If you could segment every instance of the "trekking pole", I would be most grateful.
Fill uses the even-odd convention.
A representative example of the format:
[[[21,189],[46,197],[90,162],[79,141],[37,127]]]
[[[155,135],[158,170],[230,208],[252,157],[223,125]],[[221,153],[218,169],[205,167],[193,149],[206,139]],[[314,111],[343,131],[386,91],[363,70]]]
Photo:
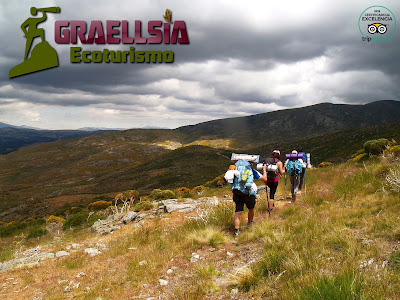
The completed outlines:
[[[306,196],[306,190],[307,192],[306,185],[306,170],[304,176],[304,180],[305,194],[305,198]]]
[[[285,202],[287,199],[286,190],[287,180],[287,176],[285,171]]]
[[[267,208],[269,215],[270,218],[271,214],[271,213],[269,205],[269,199],[268,190],[268,186],[266,186],[267,201]]]

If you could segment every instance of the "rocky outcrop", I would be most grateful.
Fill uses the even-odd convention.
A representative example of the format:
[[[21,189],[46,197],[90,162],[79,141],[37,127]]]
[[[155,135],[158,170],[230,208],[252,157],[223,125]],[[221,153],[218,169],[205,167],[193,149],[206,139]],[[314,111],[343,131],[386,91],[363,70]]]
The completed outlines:
[[[38,247],[30,249],[29,249],[24,252],[18,257],[0,264],[0,272],[3,272],[12,268],[16,268],[20,267],[29,266],[39,263],[39,262],[47,259],[51,259],[55,257],[55,254],[50,252],[41,252],[41,249],[39,245]]]
[[[196,201],[192,199],[183,199],[184,203],[179,203],[177,199],[166,199],[168,200],[163,200],[159,202],[159,209],[162,208],[166,213],[170,213],[173,211],[186,212],[190,212],[196,209],[196,207],[200,205],[201,203],[200,201]]]

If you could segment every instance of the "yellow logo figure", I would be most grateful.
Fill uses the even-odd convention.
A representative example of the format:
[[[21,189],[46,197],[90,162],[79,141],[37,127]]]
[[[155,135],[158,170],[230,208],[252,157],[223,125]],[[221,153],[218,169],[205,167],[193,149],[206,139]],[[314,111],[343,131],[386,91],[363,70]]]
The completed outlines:
[[[167,9],[166,10],[165,15],[163,15],[164,18],[166,22],[173,24],[171,23],[173,23],[172,20],[172,14],[171,10]]]
[[[39,24],[47,20],[47,16],[46,12],[56,13],[60,13],[60,7],[53,7],[41,8],[31,7],[31,15],[36,16],[38,11],[42,12],[42,17],[28,18],[21,26],[21,28],[24,33],[27,40],[26,43],[24,58],[24,62],[12,68],[9,72],[9,78],[15,77],[35,72],[59,66],[58,65],[58,58],[56,50],[45,41],[44,29],[38,27]],[[41,37],[41,42],[34,47],[29,58],[28,57],[33,40],[37,37]],[[29,30],[26,30],[27,26]]]

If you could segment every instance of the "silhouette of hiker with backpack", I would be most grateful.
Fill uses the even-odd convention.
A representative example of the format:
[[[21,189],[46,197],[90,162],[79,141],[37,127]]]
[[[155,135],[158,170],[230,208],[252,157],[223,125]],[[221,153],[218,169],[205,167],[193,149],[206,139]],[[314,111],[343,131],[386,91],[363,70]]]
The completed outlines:
[[[275,149],[272,153],[272,158],[267,158],[263,167],[263,176],[259,178],[261,181],[265,182],[270,190],[270,196],[268,202],[268,212],[272,212],[274,205],[274,199],[276,191],[278,187],[279,179],[279,175],[285,174],[285,171],[283,167],[283,163],[280,160],[280,151]],[[276,166],[276,171],[268,171],[268,166]],[[266,192],[268,193],[268,189]]]
[[[23,35],[27,38],[25,50],[24,60],[26,60],[28,56],[34,37],[41,37],[42,42],[46,41],[45,40],[44,33],[44,29],[36,27],[41,23],[47,20],[47,16],[46,12],[59,13],[61,8],[57,7],[51,7],[38,9],[35,7],[31,7],[31,15],[36,16],[38,11],[42,11],[43,15],[42,17],[33,18],[31,17],[26,20],[21,26],[21,28],[25,35]],[[25,28],[28,27],[28,30]]]
[[[9,78],[15,77],[35,72],[53,68],[58,66],[58,56],[56,51],[45,39],[45,33],[43,28],[38,28],[38,25],[46,21],[48,12],[55,13],[60,13],[60,7],[53,7],[41,8],[31,7],[30,13],[34,16],[36,16],[38,11],[42,12],[44,16],[35,18],[29,17],[21,26],[21,28],[24,33],[24,37],[26,37],[26,44],[23,62],[15,66],[9,70]],[[31,49],[33,41],[36,37],[40,37],[41,41]],[[28,57],[30,53],[30,57]]]
[[[296,195],[298,191],[299,185],[300,175],[302,171],[306,166],[302,159],[302,155],[299,156],[297,150],[293,150],[291,154],[286,155],[287,161],[286,159],[285,166],[286,172],[288,173],[290,178],[291,188],[292,202],[296,202]]]

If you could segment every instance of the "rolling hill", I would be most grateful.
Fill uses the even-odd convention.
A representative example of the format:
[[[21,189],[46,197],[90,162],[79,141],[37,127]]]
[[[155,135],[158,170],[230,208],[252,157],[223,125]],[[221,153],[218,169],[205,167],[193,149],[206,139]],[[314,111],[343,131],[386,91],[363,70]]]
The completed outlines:
[[[232,119],[214,121],[176,129],[136,129],[103,133],[28,146],[6,155],[0,155],[0,220],[22,219],[33,214],[40,215],[53,211],[64,205],[71,205],[92,202],[95,197],[105,195],[113,197],[116,193],[130,189],[137,189],[143,194],[148,193],[154,188],[169,189],[185,186],[190,188],[202,184],[222,174],[231,161],[225,157],[230,157],[230,152],[243,152],[262,155],[266,159],[274,148],[280,149],[283,155],[300,146],[312,154],[312,164],[317,165],[321,161],[344,162],[367,140],[384,137],[400,139],[400,122],[360,128],[360,125],[380,123],[385,123],[398,118],[397,112],[400,102],[392,101],[382,101],[363,106],[339,106],[328,104],[322,104],[304,108],[270,113],[242,118],[238,118],[246,124],[236,135],[221,129],[218,133],[216,127],[226,128],[224,124]],[[304,122],[310,126],[291,131],[289,122],[286,128],[277,127],[270,135],[262,125],[265,120],[279,119],[283,120],[295,116],[300,119],[302,114]],[[346,116],[346,112],[352,116],[351,122]],[[321,117],[310,118],[319,112]],[[324,133],[312,132],[316,128]],[[242,136],[248,128],[246,139]],[[375,109],[375,119],[371,114]],[[336,126],[328,126],[332,121]],[[341,127],[346,129],[331,131]],[[387,116],[382,111],[388,110]]]
[[[73,130],[41,130],[18,127],[12,127],[4,126],[0,128],[0,154],[5,154],[10,153],[22,147],[33,144],[40,143],[56,141],[62,139],[85,136],[96,134],[100,133],[105,131],[95,131]]]
[[[238,118],[231,118],[206,122],[194,125],[181,127],[176,130],[187,135],[186,142],[202,139],[231,139],[235,141],[240,148],[250,148],[255,145],[262,145],[269,141],[315,136],[326,133],[353,128],[360,128],[386,124],[400,121],[400,101],[388,101],[373,102],[365,105],[348,105],[324,103],[300,108],[283,110],[276,111],[260,114]]]

